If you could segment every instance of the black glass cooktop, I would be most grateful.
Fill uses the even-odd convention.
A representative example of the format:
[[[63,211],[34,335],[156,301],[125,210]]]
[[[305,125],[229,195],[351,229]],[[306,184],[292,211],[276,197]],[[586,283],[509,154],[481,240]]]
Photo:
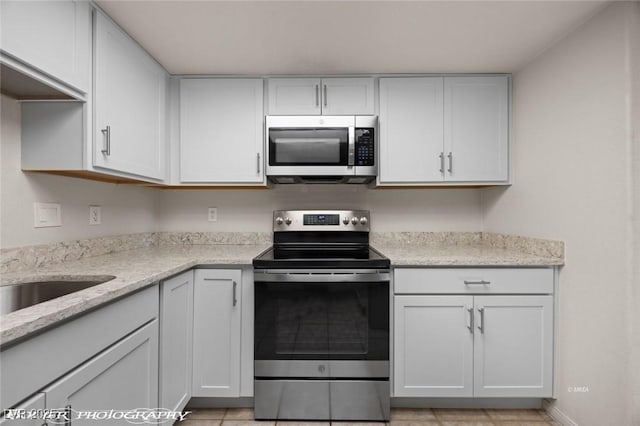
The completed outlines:
[[[356,268],[390,268],[390,260],[370,246],[318,245],[287,245],[285,246],[274,246],[262,253],[253,260],[253,266],[257,268]]]

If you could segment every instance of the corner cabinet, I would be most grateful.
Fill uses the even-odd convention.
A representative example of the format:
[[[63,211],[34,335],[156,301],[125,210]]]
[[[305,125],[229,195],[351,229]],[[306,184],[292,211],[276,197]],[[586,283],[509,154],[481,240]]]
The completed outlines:
[[[272,78],[268,80],[268,95],[269,115],[374,115],[374,79],[370,77],[346,77],[342,78]]]
[[[90,92],[91,82],[91,8],[89,2],[81,0],[71,1],[33,1],[3,0],[0,4],[1,62],[25,75],[74,97],[82,99]],[[27,89],[27,97],[34,94]],[[10,91],[15,88],[3,88]]]
[[[379,150],[380,154],[380,171],[378,183],[384,185],[456,184],[507,184],[509,180],[509,75],[499,76],[419,77],[380,78]]]
[[[553,270],[549,268],[505,269],[416,269],[403,268],[395,270],[394,323],[394,395],[420,397],[523,397],[542,398],[551,397],[553,392]]]
[[[180,179],[181,183],[239,184],[262,185],[266,184],[264,170],[264,147],[263,79],[240,79],[182,78],[180,82],[180,152]]]
[[[94,23],[94,56],[95,112],[93,162],[94,167],[107,169],[157,180],[165,179],[165,134],[166,98],[168,86],[168,76],[165,70],[145,51],[119,27],[100,11],[96,11]]]
[[[193,270],[189,270],[160,283],[160,338],[159,401],[160,407],[176,411],[182,411],[191,397],[192,385],[192,355],[193,333]]]
[[[193,353],[193,384],[192,397],[240,397],[241,339],[242,287],[242,271],[238,269],[196,269],[195,274],[194,290]]]

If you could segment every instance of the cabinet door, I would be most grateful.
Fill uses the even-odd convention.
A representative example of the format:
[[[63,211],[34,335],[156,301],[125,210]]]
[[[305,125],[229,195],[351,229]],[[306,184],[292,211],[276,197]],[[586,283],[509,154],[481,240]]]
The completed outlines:
[[[508,76],[483,76],[481,77],[444,77],[444,130],[445,152],[447,159],[445,178],[448,181],[508,181],[509,152],[508,147],[509,112]]]
[[[321,95],[322,103],[322,115],[374,115],[374,83],[373,78],[326,78],[322,80],[322,91]]]
[[[96,11],[95,28],[95,93],[94,166],[152,179],[160,180],[164,178],[165,126],[166,105],[165,100],[168,80],[166,72],[134,41],[102,13]]]
[[[553,323],[553,305],[552,296],[475,296],[475,310],[476,322],[474,364],[474,395],[480,397],[552,397]]]
[[[268,80],[268,95],[269,115],[321,115],[321,81],[317,78],[273,78]]]
[[[180,174],[182,182],[253,183],[264,183],[263,150],[264,141],[263,110],[263,81],[259,79],[181,79],[180,84]]]
[[[463,397],[472,396],[473,388],[473,336],[472,315],[473,301],[472,296],[395,296],[394,331],[394,393],[395,397],[406,396],[441,397]]]
[[[186,272],[161,283],[160,318],[160,360],[159,395],[160,407],[178,411],[182,411],[191,397],[192,381],[192,341],[193,319],[193,270]]]
[[[129,410],[139,408],[155,408],[158,402],[158,321],[154,320],[145,326],[69,373],[44,390],[46,397],[46,403],[48,408],[71,408],[73,426],[95,425],[96,419],[78,418],[77,411],[96,410]],[[107,424],[123,424],[121,419],[108,421]]]
[[[380,78],[379,150],[380,154],[380,183],[401,184],[423,183],[443,180],[440,157],[443,152],[443,77],[426,77],[424,78]]]
[[[47,422],[42,419],[27,418],[31,415],[38,412],[34,410],[41,410],[45,409],[45,394],[40,392],[36,394],[15,408],[4,411],[4,417],[0,421],[0,426],[46,426]]]
[[[91,20],[89,3],[85,1],[3,1],[0,5],[2,51],[35,68],[85,93],[89,93],[91,65],[90,58],[91,34]]]
[[[241,303],[241,270],[204,269],[195,271],[194,292],[193,359],[193,397],[238,397],[240,390]]]

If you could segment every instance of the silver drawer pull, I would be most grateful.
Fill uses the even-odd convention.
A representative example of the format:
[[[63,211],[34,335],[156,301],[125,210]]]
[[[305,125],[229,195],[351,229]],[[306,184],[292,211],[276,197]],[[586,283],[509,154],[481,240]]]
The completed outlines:
[[[473,308],[467,308],[467,311],[469,315],[469,322],[467,326],[467,327],[472,334],[473,332],[473,318],[474,320]]]
[[[488,285],[492,282],[489,281],[481,280],[464,280],[464,284],[467,285]]]

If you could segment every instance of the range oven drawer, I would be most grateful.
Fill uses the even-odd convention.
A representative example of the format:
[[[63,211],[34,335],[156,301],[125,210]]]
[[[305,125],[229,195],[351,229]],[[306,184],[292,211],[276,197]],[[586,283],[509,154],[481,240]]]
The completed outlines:
[[[299,420],[316,420],[321,419],[335,421],[341,420],[378,421],[388,421],[390,416],[390,388],[388,380],[351,380],[347,381],[333,380],[264,380],[256,379],[255,384],[255,418],[259,420],[276,419]]]

